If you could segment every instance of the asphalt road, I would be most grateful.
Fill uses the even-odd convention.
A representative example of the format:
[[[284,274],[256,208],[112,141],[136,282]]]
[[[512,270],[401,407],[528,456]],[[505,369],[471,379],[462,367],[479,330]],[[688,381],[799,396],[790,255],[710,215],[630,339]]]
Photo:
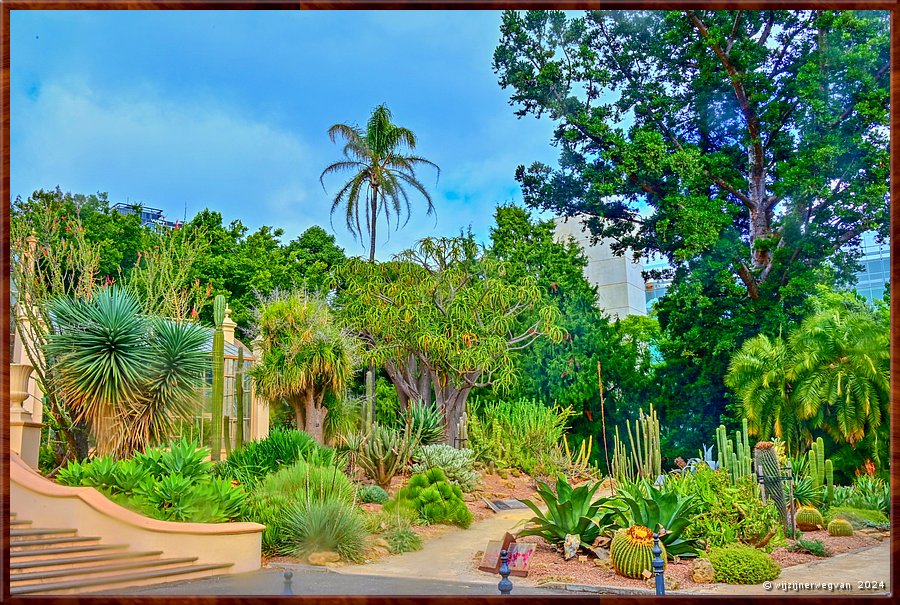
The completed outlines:
[[[500,595],[496,583],[456,582],[422,579],[340,574],[327,569],[309,566],[294,566],[291,587],[293,595]],[[114,595],[184,595],[206,596],[211,595],[282,595],[284,590],[284,569],[263,569],[259,571],[143,587],[113,590],[95,594]],[[516,586],[515,578],[511,578],[514,585],[512,595],[544,595],[567,594],[546,588]]]

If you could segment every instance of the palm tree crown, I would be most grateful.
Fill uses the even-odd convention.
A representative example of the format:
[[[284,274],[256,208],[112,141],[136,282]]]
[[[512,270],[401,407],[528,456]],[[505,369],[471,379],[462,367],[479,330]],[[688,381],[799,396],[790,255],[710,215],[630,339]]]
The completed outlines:
[[[392,124],[390,110],[383,104],[375,108],[364,130],[345,124],[335,124],[327,131],[333,143],[339,138],[345,141],[343,151],[344,159],[330,164],[319,177],[324,190],[324,177],[329,174],[350,171],[352,176],[335,195],[331,208],[332,215],[340,206],[345,206],[346,226],[355,237],[361,237],[364,232],[370,236],[369,259],[374,260],[378,216],[383,215],[389,226],[392,218],[399,229],[401,215],[406,215],[405,225],[410,215],[410,202],[407,186],[419,192],[427,202],[427,215],[435,212],[431,197],[416,175],[416,168],[422,165],[434,167],[439,174],[439,167],[425,158],[404,153],[416,149],[416,136],[411,130]]]

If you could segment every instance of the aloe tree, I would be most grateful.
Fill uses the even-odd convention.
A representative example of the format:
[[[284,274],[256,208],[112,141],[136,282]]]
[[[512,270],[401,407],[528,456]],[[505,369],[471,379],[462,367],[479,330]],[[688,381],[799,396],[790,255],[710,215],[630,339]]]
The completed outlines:
[[[59,394],[76,413],[76,418],[87,423],[96,442],[97,454],[123,457],[152,445],[165,442],[173,433],[177,424],[189,417],[203,384],[203,372],[208,362],[205,346],[207,334],[199,325],[144,315],[140,304],[133,295],[120,288],[113,286],[99,290],[91,299],[60,297],[50,302],[50,315],[54,328],[44,347],[44,353],[58,373]]]
[[[289,294],[277,293],[262,302],[257,311],[258,336],[262,352],[260,361],[250,372],[256,383],[257,393],[270,400],[285,399],[294,410],[297,428],[306,431],[320,443],[324,443],[324,427],[327,411],[324,400],[328,391],[340,395],[353,375],[358,344],[355,338],[336,324],[324,300],[300,290]]]
[[[319,178],[323,188],[325,175],[350,172],[351,176],[336,193],[332,203],[331,214],[344,205],[347,229],[356,237],[362,237],[363,231],[369,235],[369,260],[373,261],[375,257],[377,221],[383,215],[389,227],[392,217],[399,228],[399,218],[405,214],[407,222],[410,214],[409,188],[419,193],[427,203],[427,214],[432,214],[434,209],[431,197],[415,173],[418,166],[427,165],[439,170],[436,164],[422,157],[406,153],[415,150],[417,142],[415,134],[410,130],[391,123],[391,111],[383,104],[375,108],[364,130],[347,124],[334,124],[328,131],[331,142],[344,139],[343,159],[327,166]],[[360,220],[361,209],[364,221]]]

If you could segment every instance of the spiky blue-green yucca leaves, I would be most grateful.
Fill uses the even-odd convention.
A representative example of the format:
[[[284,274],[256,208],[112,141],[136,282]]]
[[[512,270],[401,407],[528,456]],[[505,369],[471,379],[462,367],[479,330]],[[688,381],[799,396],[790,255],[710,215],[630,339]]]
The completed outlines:
[[[672,492],[663,492],[645,480],[626,488],[620,488],[619,494],[613,499],[627,506],[627,515],[631,525],[639,525],[657,531],[661,528],[665,529],[660,538],[669,557],[692,557],[697,555],[699,546],[696,540],[682,538],[682,534],[690,521],[691,516],[700,503],[694,495],[685,496]]]
[[[592,500],[601,483],[585,484],[573,489],[561,474],[557,479],[555,491],[548,484],[538,480],[536,490],[548,509],[546,513],[542,512],[535,503],[527,499],[522,501],[537,515],[529,520],[529,526],[516,534],[520,537],[532,535],[540,536],[549,542],[555,544],[562,544],[565,540],[566,535],[578,535],[582,545],[591,545],[603,531],[617,529],[624,520],[620,510],[610,505],[611,501],[608,497]]]
[[[53,328],[44,352],[61,379],[62,395],[77,420],[83,420],[89,425],[96,440],[97,454],[125,457],[150,445],[163,442],[171,435],[176,423],[189,416],[203,382],[203,372],[209,362],[204,350],[207,334],[196,324],[174,322],[144,315],[137,299],[121,288],[110,287],[101,290],[90,300],[61,297],[50,302],[50,311]]]
[[[412,427],[413,431],[420,433],[420,444],[424,446],[443,443],[444,438],[443,416],[441,410],[437,406],[423,403],[417,403],[411,402],[408,408],[404,414],[404,421]]]

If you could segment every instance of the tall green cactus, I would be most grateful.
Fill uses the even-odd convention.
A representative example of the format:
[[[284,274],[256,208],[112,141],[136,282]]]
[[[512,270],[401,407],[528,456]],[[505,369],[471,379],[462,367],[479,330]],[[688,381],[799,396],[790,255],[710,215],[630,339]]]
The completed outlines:
[[[457,424],[457,428],[458,442],[462,448],[469,448],[468,437],[468,420],[467,413],[463,411]]]
[[[651,404],[649,413],[645,415],[641,409],[639,418],[634,421],[634,433],[630,423],[626,421],[631,449],[632,458],[640,476],[653,480],[662,474],[661,463],[660,431],[658,418]]]
[[[834,491],[833,480],[833,465],[830,459],[825,459],[824,448],[824,441],[820,436],[812,445],[808,453],[808,473],[812,481],[814,487],[823,491],[823,498],[825,503],[831,503]]]
[[[224,338],[223,323],[225,316],[225,298],[221,295],[217,295],[214,300],[213,313],[215,328],[212,345],[212,378],[211,411],[212,420],[211,425],[212,436],[211,443],[211,460],[216,461],[221,459],[222,437],[223,429],[222,425],[224,401]]]
[[[716,440],[718,448],[718,457],[719,467],[727,472],[734,484],[740,477],[752,474],[752,453],[749,444],[747,422],[745,418],[742,424],[742,431],[735,431],[735,440],[727,439],[727,433],[724,425],[720,425],[716,431]]]
[[[620,438],[618,427],[616,427],[613,442],[613,458],[611,464],[610,474],[620,483],[631,482],[634,477],[633,470],[630,461],[627,456],[626,449]]]
[[[787,502],[781,477],[781,471],[773,442],[764,441],[756,443],[755,452],[755,460],[757,472],[761,470],[764,477],[763,484],[767,497],[773,500],[786,530],[790,533],[790,523],[787,512]]]
[[[235,384],[234,388],[235,396],[236,429],[235,434],[235,449],[240,449],[244,441],[243,429],[244,431],[244,384],[243,375],[244,357],[243,348],[239,346],[235,378]]]
[[[825,503],[830,505],[833,501],[834,495],[834,482],[833,465],[831,459],[825,459],[825,475],[827,490],[826,488]]]

